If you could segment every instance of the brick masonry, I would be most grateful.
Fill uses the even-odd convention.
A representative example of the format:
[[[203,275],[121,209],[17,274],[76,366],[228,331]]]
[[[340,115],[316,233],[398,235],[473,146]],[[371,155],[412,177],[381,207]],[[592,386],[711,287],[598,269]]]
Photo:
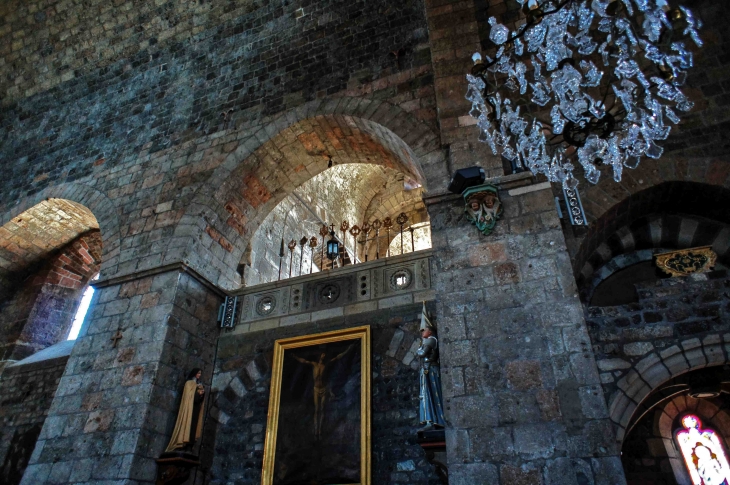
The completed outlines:
[[[98,230],[92,230],[74,240],[63,247],[45,255],[46,259],[42,259],[28,269],[16,271],[13,276],[19,282],[0,307],[0,349],[0,362],[20,360],[67,337],[82,293],[88,283],[99,271],[101,260],[101,237]]]
[[[221,485],[233,482],[248,485],[260,484],[269,396],[274,340],[364,325],[371,325],[372,370],[372,484],[403,483],[417,485],[436,485],[441,483],[415,439],[418,422],[418,362],[413,353],[414,346],[419,342],[420,305],[410,305],[393,309],[364,313],[272,330],[229,336],[222,334],[219,343],[213,383],[215,404],[212,410],[216,425],[207,439],[214,442],[215,456],[208,478],[211,484]]]
[[[32,453],[67,362],[67,356],[55,359],[4,369],[0,382],[2,393],[0,400],[0,419],[2,419],[2,432],[0,436],[0,481],[7,485],[17,485],[21,480],[23,473]]]
[[[141,168],[119,171],[126,163],[176,144],[211,134],[249,120],[290,109],[314,99],[380,80],[360,96],[391,100],[394,105],[420,103],[421,97],[432,97],[427,27],[422,4],[414,0],[393,5],[388,2],[320,2],[312,4],[292,3],[285,6],[252,2],[222,14],[207,4],[179,6],[173,2],[153,7],[145,1],[137,9],[133,2],[106,12],[107,28],[80,31],[71,24],[100,8],[83,2],[75,4],[57,1],[41,9],[39,4],[7,3],[2,25],[4,69],[15,86],[5,93],[1,133],[5,140],[0,151],[3,159],[14,161],[13,170],[22,175],[15,180],[4,179],[2,189],[5,203],[60,182],[103,177],[102,173],[113,169],[114,177],[127,177],[119,187],[141,178],[138,189],[154,187],[165,178],[159,169]],[[115,42],[116,55],[73,59],[79,36],[94,39],[87,47],[93,50]],[[46,81],[26,59],[44,62],[57,58],[58,76],[48,71]],[[436,114],[411,112],[434,124]],[[193,14],[202,9],[200,18]]]

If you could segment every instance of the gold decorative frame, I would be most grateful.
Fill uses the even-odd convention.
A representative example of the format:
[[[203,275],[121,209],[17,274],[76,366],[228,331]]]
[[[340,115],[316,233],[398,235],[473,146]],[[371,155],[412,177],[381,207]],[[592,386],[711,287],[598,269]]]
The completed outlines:
[[[371,485],[371,371],[370,342],[370,326],[362,326],[348,329],[277,340],[274,347],[273,365],[266,433],[261,485],[273,485],[276,446],[278,429],[284,352],[289,349],[349,340],[361,340],[361,419],[360,467],[361,481],[358,485]]]
[[[710,246],[698,247],[664,253],[655,255],[656,261],[656,266],[666,273],[673,277],[684,276],[695,273],[709,272],[716,262],[717,256]]]

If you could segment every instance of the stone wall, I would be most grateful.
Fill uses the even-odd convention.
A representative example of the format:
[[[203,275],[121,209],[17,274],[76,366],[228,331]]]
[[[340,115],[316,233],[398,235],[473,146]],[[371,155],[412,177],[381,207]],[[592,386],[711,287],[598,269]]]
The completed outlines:
[[[212,376],[215,344],[218,332],[215,321],[220,295],[184,271],[169,270],[158,274],[104,285],[95,292],[90,313],[70,357],[22,482],[27,485],[75,483],[93,480],[131,479],[143,483],[153,483],[156,472],[155,459],[162,453],[168,442],[176,419],[182,387],[188,372],[195,367],[203,368],[206,381]],[[118,342],[110,340],[118,330],[123,334]]]
[[[450,427],[446,430],[450,485],[541,483],[548,485],[575,485],[585,483],[608,485],[624,483],[617,447],[611,442],[611,426],[582,311],[549,184],[536,184],[526,173],[497,180],[505,213],[490,236],[484,236],[464,219],[464,199],[456,196],[427,200],[432,227],[434,287],[437,293],[436,316],[441,328],[445,407]]]
[[[13,293],[0,306],[0,360],[20,360],[31,354],[67,338],[77,308],[84,289],[92,277],[98,273],[101,260],[101,237],[98,230],[93,230],[56,251],[25,274],[13,275],[17,279]]]
[[[219,344],[213,385],[215,402],[212,413],[217,423],[213,437],[205,437],[215,442],[215,458],[209,474],[210,484],[240,483],[253,485],[260,483],[267,418],[274,340],[364,325],[371,325],[372,371],[372,484],[398,483],[436,485],[440,482],[419,445],[415,442],[418,425],[418,380],[417,361],[413,353],[419,342],[418,329],[421,305],[410,306],[345,316],[340,318],[290,326],[271,330],[230,336],[222,335]]]
[[[357,88],[359,96],[377,92],[378,99],[393,99],[394,104],[410,103],[407,108],[425,121],[435,123],[433,106],[421,105],[419,90],[431,84],[428,38],[423,4],[417,0],[395,4],[382,0],[375,3],[333,1],[278,3],[249,1],[218,8],[207,2],[186,4],[134,1],[112,6],[93,1],[81,2],[54,1],[47,3],[10,2],[4,5],[0,28],[4,102],[0,132],[6,140],[0,152],[17,176],[5,178],[2,182],[3,203],[59,182],[75,180],[135,158],[144,150],[151,153],[231,126],[231,119],[248,120],[290,109],[312,99]],[[82,19],[89,17],[94,27],[87,28]],[[48,66],[47,71],[36,70],[40,64]],[[420,72],[414,82],[413,70]],[[377,86],[369,84],[382,78]]]
[[[5,367],[0,378],[0,421],[1,428],[0,437],[0,482],[6,485],[17,485],[20,481],[44,422],[60,379],[66,366],[67,356],[55,359],[18,366]]]
[[[646,395],[664,381],[695,368],[725,364],[730,342],[730,310],[727,289],[730,284],[730,278],[724,270],[690,276],[664,279],[652,284],[637,284],[639,302],[617,307],[590,307],[586,309],[586,317],[604,392],[609,402],[611,418],[619,427],[617,441],[623,440],[626,426]]]

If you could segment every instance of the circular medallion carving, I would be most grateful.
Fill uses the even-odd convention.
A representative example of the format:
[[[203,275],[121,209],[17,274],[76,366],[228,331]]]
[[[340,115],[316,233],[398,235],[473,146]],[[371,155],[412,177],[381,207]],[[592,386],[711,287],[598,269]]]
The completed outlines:
[[[408,288],[412,284],[413,276],[410,270],[403,268],[396,271],[391,275],[390,280],[390,285],[391,289],[396,290],[402,290]]]
[[[276,306],[276,300],[272,295],[268,295],[259,299],[256,305],[256,310],[259,315],[265,316],[271,314],[274,310]]]
[[[319,292],[318,298],[320,302],[324,304],[330,304],[335,302],[339,298],[340,294],[340,289],[338,285],[332,284],[325,284]]]

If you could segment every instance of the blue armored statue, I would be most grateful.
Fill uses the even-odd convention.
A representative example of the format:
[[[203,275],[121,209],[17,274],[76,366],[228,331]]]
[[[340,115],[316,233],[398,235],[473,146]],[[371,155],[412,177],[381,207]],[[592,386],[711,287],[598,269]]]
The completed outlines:
[[[420,431],[425,431],[445,426],[441,388],[438,341],[436,335],[436,329],[428,318],[424,302],[421,319],[420,332],[423,341],[417,351],[417,355],[421,361],[420,374],[419,417],[420,424],[425,425]]]

